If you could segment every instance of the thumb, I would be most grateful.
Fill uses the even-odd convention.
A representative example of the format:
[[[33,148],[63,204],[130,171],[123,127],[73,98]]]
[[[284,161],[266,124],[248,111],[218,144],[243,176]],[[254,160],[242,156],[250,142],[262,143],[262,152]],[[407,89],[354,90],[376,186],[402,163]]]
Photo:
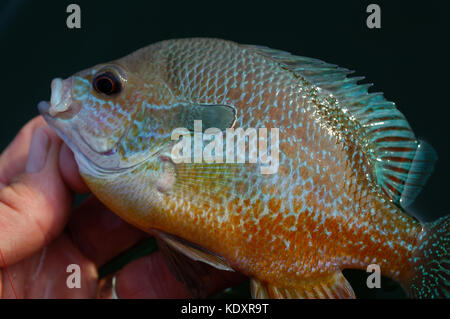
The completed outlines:
[[[13,178],[11,183],[0,183],[0,250],[7,263],[12,264],[34,253],[46,245],[61,232],[66,222],[72,199],[71,193],[65,184],[59,172],[58,165],[58,158],[61,141],[43,122],[33,124],[32,134],[27,138],[26,134],[19,134],[16,139],[20,139],[21,144],[13,142],[10,147],[15,148],[15,152],[5,150],[6,156],[0,160],[0,176],[8,176],[12,170],[16,170],[19,175]],[[28,154],[23,144],[28,145]]]

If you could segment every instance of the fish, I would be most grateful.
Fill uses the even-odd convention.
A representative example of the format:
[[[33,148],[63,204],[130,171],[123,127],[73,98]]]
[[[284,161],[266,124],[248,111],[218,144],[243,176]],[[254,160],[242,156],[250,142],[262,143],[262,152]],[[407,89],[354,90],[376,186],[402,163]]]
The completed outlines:
[[[287,52],[263,46],[239,44],[228,40],[204,38],[188,38],[157,42],[119,59],[91,67],[65,79],[57,78],[52,81],[51,100],[38,103],[39,112],[73,151],[81,176],[95,196],[125,221],[155,236],[181,277],[192,276],[184,282],[195,282],[195,276],[183,272],[184,259],[229,271],[237,271],[249,277],[252,298],[356,298],[353,289],[342,273],[343,269],[366,269],[371,265],[378,265],[381,274],[399,282],[410,298],[449,298],[449,216],[431,222],[422,222],[407,209],[421,191],[432,172],[437,156],[430,144],[416,137],[403,114],[379,92],[369,92],[370,84],[361,84],[362,77],[349,76],[353,71],[317,59],[293,55]],[[249,150],[246,154],[230,139],[219,137],[239,130],[249,133],[240,141],[249,144],[258,138],[258,151],[270,145],[271,150],[259,158]],[[208,139],[215,141],[212,160],[176,156],[189,149],[200,151]],[[272,133],[252,138],[251,127],[257,133]],[[174,137],[174,131],[184,131],[183,139]],[[186,142],[184,151],[173,152],[180,147],[181,140]],[[270,160],[273,172],[263,172]],[[233,153],[242,160],[229,160],[228,156]],[[219,144],[230,146],[222,154]],[[199,149],[186,141],[200,142]]]

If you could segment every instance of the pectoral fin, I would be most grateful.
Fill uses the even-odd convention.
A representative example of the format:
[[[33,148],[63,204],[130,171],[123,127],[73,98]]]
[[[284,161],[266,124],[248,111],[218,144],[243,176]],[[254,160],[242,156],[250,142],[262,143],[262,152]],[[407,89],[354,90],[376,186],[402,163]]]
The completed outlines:
[[[169,269],[176,279],[183,284],[192,297],[197,298],[207,298],[207,282],[211,271],[211,267],[203,262],[195,261],[183,254],[175,250],[163,240],[157,239],[158,246],[163,255]]]
[[[208,288],[213,280],[214,273],[211,266],[223,270],[234,271],[222,258],[211,253],[177,237],[168,234],[163,232],[154,230],[153,232],[156,236],[159,248],[163,255],[169,269],[176,279],[184,285],[184,286],[194,298],[206,298],[209,290]]]
[[[334,273],[323,277],[306,280],[299,285],[298,286],[285,288],[275,286],[268,283],[264,283],[256,279],[251,279],[251,293],[253,298],[258,299],[265,299],[269,298],[280,299],[354,299],[355,295],[352,288],[340,271]]]
[[[152,233],[160,240],[164,241],[169,247],[178,252],[186,256],[195,261],[199,261],[207,264],[221,270],[234,271],[231,267],[225,260],[225,259],[201,247],[187,241],[183,239],[166,233],[158,230],[152,230]]]

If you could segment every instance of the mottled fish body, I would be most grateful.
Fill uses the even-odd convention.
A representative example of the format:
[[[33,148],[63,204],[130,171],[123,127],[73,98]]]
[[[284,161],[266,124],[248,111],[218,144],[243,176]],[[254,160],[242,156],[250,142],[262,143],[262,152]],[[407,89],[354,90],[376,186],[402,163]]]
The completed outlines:
[[[348,78],[349,71],[318,60],[296,56],[280,51],[214,39],[185,39],[160,42],[137,51],[123,58],[82,71],[65,80],[54,79],[51,105],[41,102],[40,108],[45,117],[74,151],[82,176],[94,194],[112,210],[131,224],[156,235],[175,250],[222,269],[235,269],[252,278],[252,292],[254,297],[353,298],[354,292],[340,272],[346,268],[366,269],[369,264],[378,264],[383,274],[401,282],[410,295],[416,297],[448,297],[448,261],[449,223],[447,217],[425,226],[404,212],[404,208],[415,198],[431,172],[435,156],[431,147],[417,140],[408,123],[392,102],[386,101],[381,94],[367,92],[369,86],[356,83],[362,78]],[[176,142],[170,138],[174,130],[181,127],[191,130],[194,120],[202,120],[206,127],[216,127],[224,132],[228,129],[277,128],[279,132],[279,162],[274,174],[261,174],[261,163],[176,163],[171,152]]]

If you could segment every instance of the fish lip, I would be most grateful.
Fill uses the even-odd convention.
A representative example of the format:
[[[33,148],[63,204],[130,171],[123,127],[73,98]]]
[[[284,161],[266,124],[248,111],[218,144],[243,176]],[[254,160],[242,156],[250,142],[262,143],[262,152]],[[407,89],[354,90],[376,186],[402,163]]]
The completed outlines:
[[[50,116],[55,117],[62,119],[67,119],[75,116],[81,109],[80,105],[78,103],[74,103],[73,98],[73,94],[72,90],[74,85],[74,81],[73,76],[64,80],[60,78],[54,78],[51,83],[51,94],[49,103],[49,107],[45,110]]]
[[[47,114],[49,114],[49,110],[50,106],[49,102],[45,101],[40,101],[37,106],[39,111],[42,115]]]

